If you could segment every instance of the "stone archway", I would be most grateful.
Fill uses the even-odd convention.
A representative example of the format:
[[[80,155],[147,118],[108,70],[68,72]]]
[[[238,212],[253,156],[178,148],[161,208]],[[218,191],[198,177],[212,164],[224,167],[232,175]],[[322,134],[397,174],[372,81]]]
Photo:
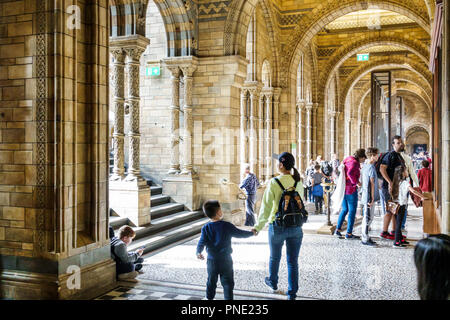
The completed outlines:
[[[431,88],[431,76],[429,72],[424,65],[420,64],[409,58],[392,58],[390,59],[384,59],[374,60],[367,64],[361,66],[355,70],[350,74],[341,91],[339,106],[340,110],[344,106],[347,99],[348,94],[354,86],[363,76],[372,71],[376,69],[382,68],[405,68],[410,70],[416,73],[424,79],[429,85]]]
[[[283,77],[280,79],[281,85],[285,86],[289,80],[286,76],[288,71],[291,66],[298,66],[299,54],[295,54],[301,52],[305,46],[308,46],[312,39],[324,26],[338,18],[352,12],[374,8],[392,11],[405,16],[418,23],[427,33],[431,33],[430,22],[426,8],[420,8],[411,0],[406,1],[400,0],[393,0],[389,2],[378,0],[369,2],[371,3],[352,0],[329,0],[324,4],[319,5],[302,18],[297,26],[289,38],[283,51],[281,65],[281,73]]]
[[[224,55],[240,55],[245,57],[246,51],[246,44],[247,32],[251,17],[253,16],[256,6],[259,2],[263,11],[266,21],[269,34],[270,43],[272,50],[273,61],[271,61],[273,78],[273,85],[277,87],[279,76],[279,33],[275,26],[277,26],[275,18],[273,14],[272,6],[269,0],[233,0],[229,7],[229,12],[226,20],[224,32]]]
[[[387,31],[385,35],[377,31],[376,33],[371,33],[366,36],[362,37],[351,42],[346,45],[341,47],[329,58],[328,62],[323,69],[324,71],[320,74],[318,88],[319,86],[319,100],[322,101],[322,99],[326,101],[326,92],[324,91],[328,86],[332,76],[337,69],[350,57],[357,53],[357,52],[371,47],[385,45],[391,45],[406,49],[417,55],[424,63],[428,63],[429,59],[429,50],[423,43],[417,40],[413,40],[407,36],[399,37],[392,37]]]

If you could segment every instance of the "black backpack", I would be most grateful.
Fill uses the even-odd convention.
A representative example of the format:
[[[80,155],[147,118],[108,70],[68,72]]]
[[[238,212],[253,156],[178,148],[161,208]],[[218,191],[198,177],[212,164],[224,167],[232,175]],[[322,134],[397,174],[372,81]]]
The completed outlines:
[[[277,210],[275,221],[276,225],[286,227],[295,227],[300,226],[307,221],[308,213],[305,208],[304,204],[300,196],[296,190],[297,182],[295,182],[294,186],[290,188],[286,189],[284,187],[281,183],[278,178],[274,178],[283,191],[279,204],[278,211]]]
[[[333,169],[332,164],[331,166],[330,162],[326,161],[322,167],[322,171],[325,176],[330,177],[332,175]]]
[[[381,176],[380,168],[383,158],[387,153],[381,153],[380,156],[375,164],[375,167],[377,175],[379,179],[384,179],[382,175]]]

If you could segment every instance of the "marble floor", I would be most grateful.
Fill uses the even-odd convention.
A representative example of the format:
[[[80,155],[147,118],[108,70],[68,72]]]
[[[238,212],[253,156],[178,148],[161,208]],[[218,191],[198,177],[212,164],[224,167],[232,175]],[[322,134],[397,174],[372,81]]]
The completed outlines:
[[[299,258],[299,297],[308,299],[385,300],[404,300],[419,299],[416,289],[416,276],[413,258],[414,243],[423,237],[421,230],[422,224],[422,211],[410,204],[407,224],[408,234],[411,244],[405,249],[392,248],[392,241],[379,238],[382,222],[381,215],[374,218],[371,233],[379,245],[375,247],[363,246],[359,240],[346,240],[327,235],[321,235],[305,232]],[[144,273],[137,278],[143,281],[148,280],[162,282],[171,282],[204,287],[206,280],[206,262],[196,259],[195,252],[198,238],[145,259]],[[233,254],[235,277],[235,289],[257,293],[269,293],[270,291],[262,279],[267,276],[269,251],[267,230],[262,230],[258,236],[245,239],[233,239]],[[287,270],[285,258],[284,248],[279,275],[279,288],[287,291]],[[326,222],[326,215],[314,216],[314,223],[320,225],[320,219]],[[355,226],[354,234],[360,234],[360,226]],[[337,220],[336,216],[331,220]]]

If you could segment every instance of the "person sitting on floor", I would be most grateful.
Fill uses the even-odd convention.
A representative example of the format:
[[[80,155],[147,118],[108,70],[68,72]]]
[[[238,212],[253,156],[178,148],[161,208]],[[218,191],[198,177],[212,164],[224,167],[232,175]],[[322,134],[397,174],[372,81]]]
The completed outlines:
[[[116,262],[116,274],[119,280],[134,279],[140,272],[142,268],[143,259],[141,256],[143,253],[143,248],[140,249],[134,252],[127,252],[127,246],[131,243],[134,238],[136,234],[134,230],[130,226],[126,225],[119,228],[119,237],[111,238],[111,249],[112,257]]]

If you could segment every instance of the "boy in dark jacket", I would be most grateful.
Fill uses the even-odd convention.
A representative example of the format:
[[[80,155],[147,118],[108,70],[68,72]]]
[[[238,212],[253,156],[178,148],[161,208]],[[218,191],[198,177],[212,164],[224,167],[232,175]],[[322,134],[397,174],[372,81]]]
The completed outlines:
[[[134,279],[139,273],[142,268],[143,257],[141,258],[142,252],[143,254],[143,249],[140,249],[134,252],[128,252],[127,247],[132,241],[136,234],[134,230],[130,226],[124,225],[119,230],[119,238],[115,237],[111,238],[111,249],[112,257],[116,262],[116,274],[119,280],[130,279]]]
[[[215,298],[217,282],[219,274],[224,291],[224,296],[225,300],[233,300],[234,281],[233,272],[233,262],[231,256],[232,251],[231,242],[231,237],[244,238],[252,236],[254,232],[241,230],[237,228],[229,222],[221,221],[223,214],[220,207],[220,203],[216,200],[209,200],[204,203],[203,208],[204,214],[212,220],[202,227],[200,240],[199,240],[196,251],[198,260],[204,260],[202,253],[205,246],[208,254],[207,265],[208,278],[206,292],[206,299],[211,300]]]

